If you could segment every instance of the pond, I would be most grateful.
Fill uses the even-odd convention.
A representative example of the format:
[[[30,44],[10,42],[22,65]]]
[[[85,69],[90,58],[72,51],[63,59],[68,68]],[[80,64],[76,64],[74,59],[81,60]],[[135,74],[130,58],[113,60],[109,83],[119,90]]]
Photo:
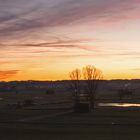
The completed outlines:
[[[98,103],[98,106],[109,107],[140,107],[140,104],[139,103],[133,104],[135,103]]]

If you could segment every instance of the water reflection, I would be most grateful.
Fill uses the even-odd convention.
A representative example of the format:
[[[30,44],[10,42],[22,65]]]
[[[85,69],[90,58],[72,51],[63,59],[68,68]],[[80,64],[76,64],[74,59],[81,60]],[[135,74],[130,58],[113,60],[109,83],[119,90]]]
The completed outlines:
[[[128,103],[99,103],[98,106],[102,106],[106,107],[104,106],[108,107],[106,106],[119,107],[140,107],[140,104],[136,104]]]

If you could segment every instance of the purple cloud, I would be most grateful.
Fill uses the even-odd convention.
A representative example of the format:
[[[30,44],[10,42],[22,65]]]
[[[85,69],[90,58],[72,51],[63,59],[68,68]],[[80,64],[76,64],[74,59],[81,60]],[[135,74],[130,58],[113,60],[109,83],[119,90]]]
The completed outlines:
[[[107,1],[101,0],[60,0],[56,1],[42,0],[39,1],[35,0],[26,1],[28,0],[22,1],[14,0],[14,2],[9,0],[3,1],[1,0],[2,5],[0,8],[0,25],[1,23],[0,30],[0,37],[10,35],[16,33],[23,33],[30,30],[30,31],[39,29],[44,27],[49,29],[55,27],[62,26],[78,23],[80,22],[92,20],[92,21],[103,20],[110,21],[110,22],[114,21],[114,22],[126,19],[133,18],[139,18],[139,15],[136,16],[136,13],[140,12],[139,8],[140,4],[140,0],[123,0],[125,1],[119,0],[105,0]],[[133,11],[132,13],[130,12]]]

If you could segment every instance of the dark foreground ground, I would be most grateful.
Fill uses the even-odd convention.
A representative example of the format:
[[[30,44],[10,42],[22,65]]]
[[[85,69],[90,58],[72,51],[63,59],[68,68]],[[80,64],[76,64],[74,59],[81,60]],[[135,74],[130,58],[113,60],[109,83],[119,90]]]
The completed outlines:
[[[0,140],[140,140],[140,107],[119,108],[117,107],[100,107],[96,106],[96,108],[94,112],[87,113],[83,114],[77,113],[73,113],[72,107],[73,101],[71,95],[64,93],[55,94],[49,95],[39,93],[35,94],[26,94],[4,93],[0,93]],[[139,91],[136,96],[132,99],[118,100],[117,96],[114,95],[112,99],[102,99],[98,100],[99,103],[106,102],[106,103],[111,102],[134,103],[140,103]],[[29,106],[25,106],[19,107],[18,105],[19,101],[21,103],[28,99],[33,100],[34,105]],[[111,96],[109,95],[105,98],[110,98]]]
[[[135,140],[140,140],[140,108],[123,108],[101,107],[94,110],[96,111],[91,113],[85,114],[81,114],[70,112],[72,111],[68,109],[54,110],[56,109],[48,110],[11,110],[7,111],[3,110],[0,111],[0,139],[3,140],[79,140]]]

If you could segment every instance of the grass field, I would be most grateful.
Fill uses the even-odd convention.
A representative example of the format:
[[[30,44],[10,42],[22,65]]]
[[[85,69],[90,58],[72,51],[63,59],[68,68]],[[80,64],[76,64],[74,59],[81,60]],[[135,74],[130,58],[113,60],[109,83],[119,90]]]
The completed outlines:
[[[0,139],[5,140],[15,139],[22,140],[63,140],[67,139],[69,140],[73,139],[90,140],[114,140],[112,139],[122,140],[126,139],[127,140],[140,140],[140,135],[139,131],[140,127],[140,109],[134,109],[128,108],[130,109],[107,108],[103,108],[98,108],[93,112],[86,114],[79,114],[75,113],[65,110],[58,111],[58,110],[33,111],[26,110],[4,111],[0,111],[0,120],[1,118],[0,127]]]
[[[26,95],[22,94],[18,95],[10,94],[2,94],[1,96],[4,100],[0,100],[0,139],[3,140],[79,140],[136,140],[140,140],[140,108],[134,107],[125,108],[111,107],[99,107],[97,106],[94,112],[86,113],[74,113],[72,109],[72,103],[66,104],[65,101],[71,100],[71,97],[64,94],[47,95],[28,94]],[[17,103],[17,101],[22,101],[26,99],[31,99],[35,100],[35,105],[19,108],[15,108],[15,106],[9,108],[7,105],[8,104],[12,105]],[[139,100],[134,99],[132,100],[126,100],[121,101],[124,102],[139,103]],[[113,102],[112,98],[111,100],[98,100],[98,102]],[[114,102],[118,102],[115,99]]]

